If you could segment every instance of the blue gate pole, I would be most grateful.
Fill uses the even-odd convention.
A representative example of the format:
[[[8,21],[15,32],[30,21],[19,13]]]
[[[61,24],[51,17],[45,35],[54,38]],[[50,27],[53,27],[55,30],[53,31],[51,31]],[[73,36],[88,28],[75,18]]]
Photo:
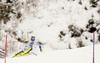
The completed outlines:
[[[94,56],[95,52],[95,31],[93,31],[93,63],[95,63],[95,54]]]

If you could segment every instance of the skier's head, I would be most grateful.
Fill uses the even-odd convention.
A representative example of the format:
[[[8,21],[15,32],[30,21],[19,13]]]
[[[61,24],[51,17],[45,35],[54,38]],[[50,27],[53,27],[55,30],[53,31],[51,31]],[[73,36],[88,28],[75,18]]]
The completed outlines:
[[[35,39],[35,37],[33,36],[31,36],[31,40],[34,41]]]

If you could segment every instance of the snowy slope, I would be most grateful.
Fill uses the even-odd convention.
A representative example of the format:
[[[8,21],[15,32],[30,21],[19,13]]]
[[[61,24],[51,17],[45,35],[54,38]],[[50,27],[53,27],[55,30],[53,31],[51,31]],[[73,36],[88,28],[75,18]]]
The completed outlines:
[[[76,49],[66,50],[60,50],[49,52],[44,52],[37,55],[39,56],[35,56],[33,55],[27,56],[15,58],[7,58],[7,63],[92,63],[92,46],[89,46],[85,47]],[[98,44],[97,46],[96,44],[95,51],[95,63],[100,63],[100,59],[99,61],[100,57],[100,44]],[[4,60],[0,60],[0,63],[4,63]]]

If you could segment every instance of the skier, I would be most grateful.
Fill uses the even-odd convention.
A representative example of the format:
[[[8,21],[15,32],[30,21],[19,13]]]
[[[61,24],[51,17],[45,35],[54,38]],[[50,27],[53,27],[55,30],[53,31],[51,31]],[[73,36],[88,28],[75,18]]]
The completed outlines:
[[[23,55],[27,55],[33,48],[34,44],[35,44],[39,45],[40,51],[43,52],[41,45],[36,41],[35,42],[35,37],[33,35],[30,40],[25,40],[24,43],[28,43],[27,46],[25,46],[23,50],[13,56],[14,57],[22,56]]]

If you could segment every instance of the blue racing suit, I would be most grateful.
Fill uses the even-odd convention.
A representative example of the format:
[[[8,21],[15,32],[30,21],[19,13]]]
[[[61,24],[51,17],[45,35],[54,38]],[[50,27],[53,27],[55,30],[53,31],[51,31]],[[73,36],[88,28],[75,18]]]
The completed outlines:
[[[26,45],[22,51],[25,53],[28,53],[32,50],[34,45],[36,44],[39,45],[40,50],[41,52],[42,48],[40,44],[36,41],[35,40],[33,41],[30,39],[28,42],[27,47]]]

